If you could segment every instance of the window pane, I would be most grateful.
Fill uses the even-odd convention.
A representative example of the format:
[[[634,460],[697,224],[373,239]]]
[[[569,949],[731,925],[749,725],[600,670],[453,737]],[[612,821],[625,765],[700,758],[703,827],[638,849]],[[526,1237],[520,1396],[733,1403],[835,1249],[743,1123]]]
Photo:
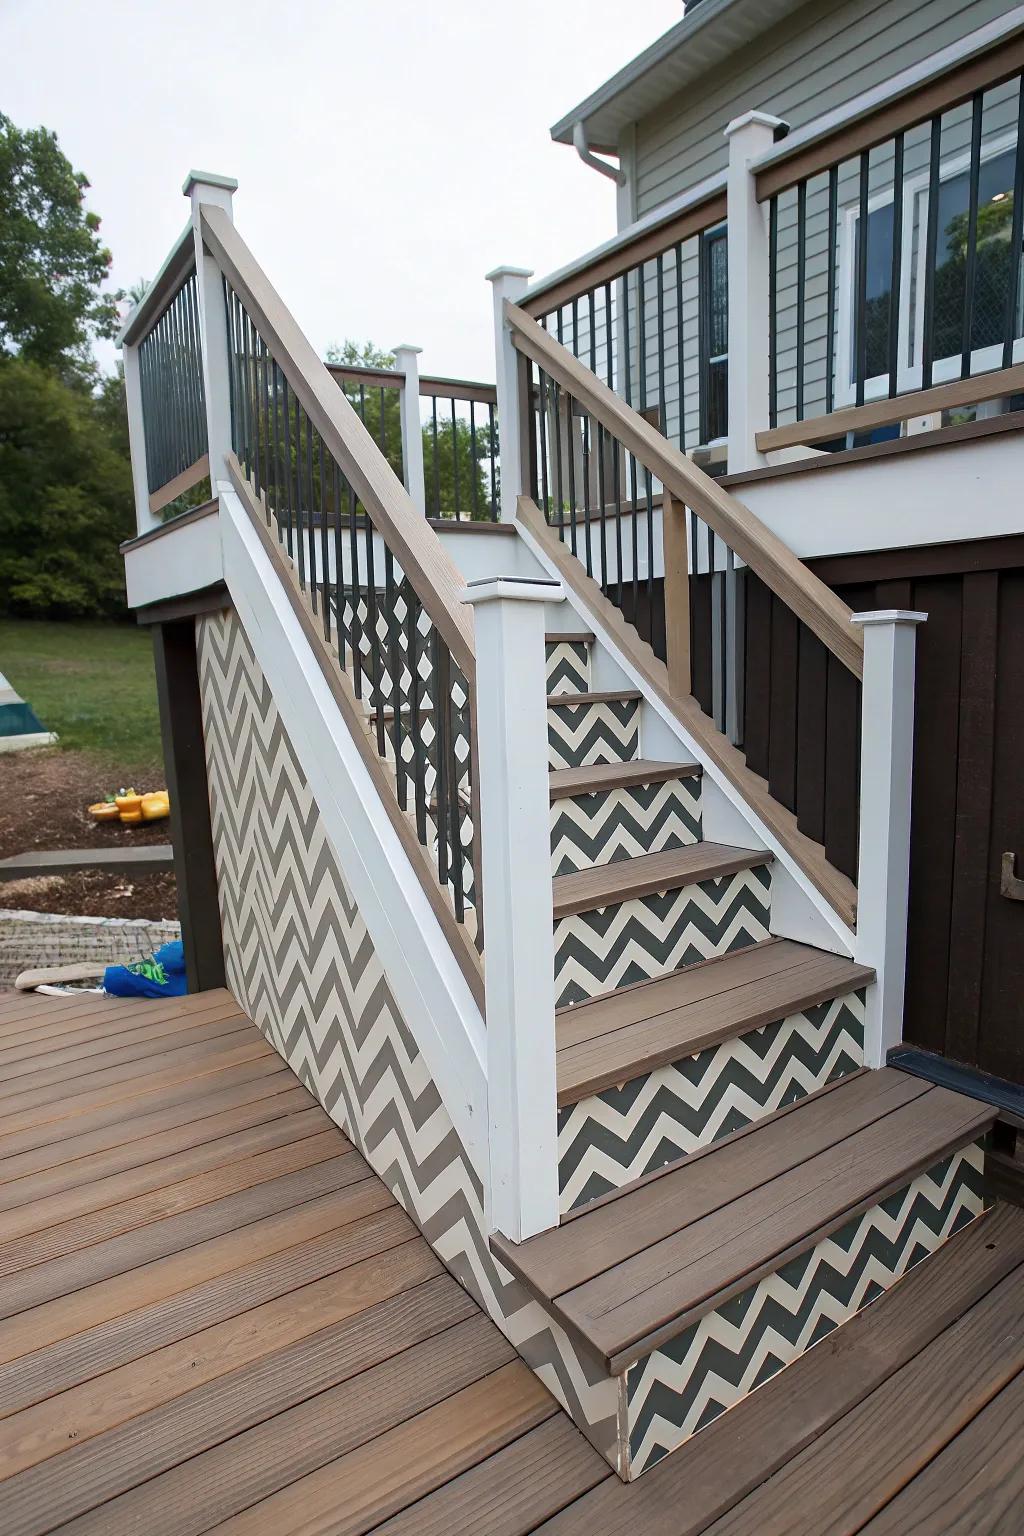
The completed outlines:
[[[1017,276],[1009,245],[1013,211],[1014,154],[1012,150],[982,161],[980,169],[974,300],[971,339],[972,348],[993,345],[1003,340],[1007,287]],[[952,357],[961,351],[966,291],[967,246],[969,225],[969,173],[965,171],[942,182],[938,202],[938,231],[934,275],[934,358]]]
[[[707,386],[706,441],[711,441],[728,436],[728,363],[726,359],[709,364],[707,371]]]
[[[891,201],[868,214],[867,255],[867,274],[864,322],[866,330],[866,378],[888,372],[888,361],[893,225],[893,205]],[[860,291],[859,278],[859,214],[853,225],[855,260],[855,304]],[[855,308],[854,344],[851,365],[851,382],[855,382],[859,345],[859,318]]]
[[[709,354],[712,358],[728,352],[728,296],[727,241],[724,231],[708,241],[707,250],[709,338]]]

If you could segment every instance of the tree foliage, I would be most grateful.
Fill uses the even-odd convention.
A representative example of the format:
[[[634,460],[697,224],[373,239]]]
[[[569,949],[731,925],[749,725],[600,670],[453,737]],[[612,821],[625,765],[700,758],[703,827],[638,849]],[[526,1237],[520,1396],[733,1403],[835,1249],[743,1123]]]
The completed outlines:
[[[83,206],[88,179],[74,168],[59,147],[55,133],[43,128],[21,130],[0,112],[0,347],[46,367],[88,366],[90,340],[96,336],[112,336],[116,330],[118,294],[100,292],[109,272],[111,256],[99,238],[99,217]]]
[[[123,386],[119,377],[100,378],[91,357],[92,339],[113,334],[119,295],[101,292],[111,258],[99,240],[97,216],[83,208],[87,179],[74,170],[47,129],[20,130],[0,113],[0,612],[37,617],[93,617],[124,614],[124,576],[118,544],[135,529]]]

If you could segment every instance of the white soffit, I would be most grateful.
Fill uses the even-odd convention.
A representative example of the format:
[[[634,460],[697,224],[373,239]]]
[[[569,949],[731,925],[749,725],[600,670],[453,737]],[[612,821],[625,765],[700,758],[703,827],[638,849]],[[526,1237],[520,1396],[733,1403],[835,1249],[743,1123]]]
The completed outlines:
[[[550,134],[556,142],[571,144],[575,124],[584,123],[590,148],[615,152],[621,129],[647,115],[719,65],[738,49],[759,36],[802,5],[806,0],[701,0],[684,18],[554,125]]]

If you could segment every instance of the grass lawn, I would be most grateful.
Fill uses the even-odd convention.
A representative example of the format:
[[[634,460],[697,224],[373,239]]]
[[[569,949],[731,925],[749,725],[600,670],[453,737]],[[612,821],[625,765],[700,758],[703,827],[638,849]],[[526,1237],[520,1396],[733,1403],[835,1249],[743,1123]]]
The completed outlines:
[[[0,619],[0,671],[35,711],[45,729],[58,732],[62,748],[93,754],[111,763],[119,761],[136,769],[152,765],[154,781],[161,778],[162,753],[151,638],[148,632],[130,624],[40,622]]]

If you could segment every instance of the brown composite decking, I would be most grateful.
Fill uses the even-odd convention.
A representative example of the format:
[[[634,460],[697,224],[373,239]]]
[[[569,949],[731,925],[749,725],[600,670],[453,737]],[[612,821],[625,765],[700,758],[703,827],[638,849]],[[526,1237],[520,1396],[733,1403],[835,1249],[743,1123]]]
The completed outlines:
[[[1003,1208],[971,1227],[859,1317],[629,1488],[619,1483],[471,1299],[445,1271],[386,1188],[224,991],[163,1004],[0,996],[0,1531],[4,1536],[237,1533],[472,1533],[685,1536],[755,1533],[1019,1533],[1024,1484],[1024,1213]]]

